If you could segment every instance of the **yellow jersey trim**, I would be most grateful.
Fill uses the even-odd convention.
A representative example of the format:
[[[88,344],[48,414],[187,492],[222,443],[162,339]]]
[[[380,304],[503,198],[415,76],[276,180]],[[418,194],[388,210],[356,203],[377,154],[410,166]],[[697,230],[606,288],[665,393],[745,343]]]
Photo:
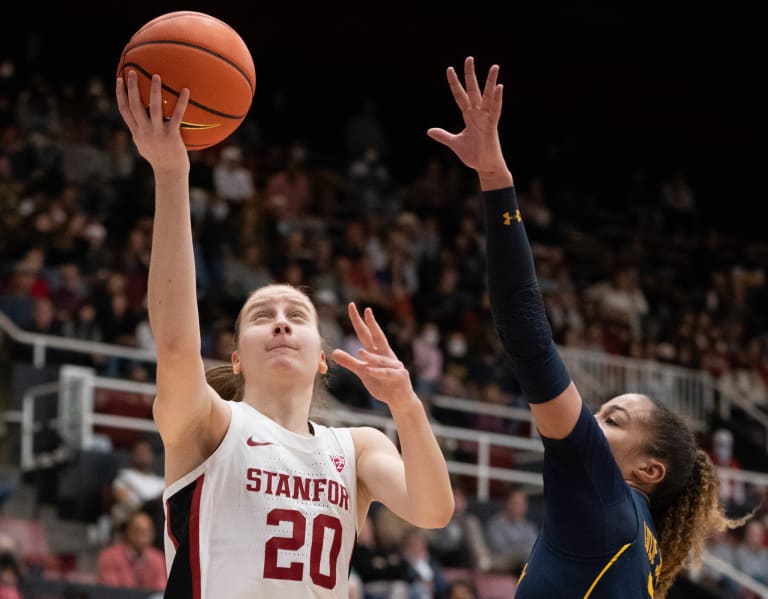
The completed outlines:
[[[607,571],[617,560],[630,545],[629,543],[623,546],[610,560],[595,579],[583,597],[583,599],[588,599],[591,594],[599,581]]]

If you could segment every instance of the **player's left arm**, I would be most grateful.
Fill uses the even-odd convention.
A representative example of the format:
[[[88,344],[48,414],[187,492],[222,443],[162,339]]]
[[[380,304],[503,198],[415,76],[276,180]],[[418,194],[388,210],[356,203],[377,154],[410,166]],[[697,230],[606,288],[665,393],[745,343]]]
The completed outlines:
[[[363,347],[358,359],[341,350],[334,350],[333,358],[339,364],[355,373],[374,397],[388,405],[396,426],[399,439],[400,451],[388,437],[376,429],[367,427],[353,428],[352,433],[355,446],[358,483],[358,502],[362,507],[373,501],[379,501],[403,519],[421,528],[439,528],[445,526],[452,516],[454,507],[453,495],[445,459],[432,430],[423,405],[413,390],[409,372],[397,358],[369,308],[360,316],[354,304],[349,304],[349,317]]]

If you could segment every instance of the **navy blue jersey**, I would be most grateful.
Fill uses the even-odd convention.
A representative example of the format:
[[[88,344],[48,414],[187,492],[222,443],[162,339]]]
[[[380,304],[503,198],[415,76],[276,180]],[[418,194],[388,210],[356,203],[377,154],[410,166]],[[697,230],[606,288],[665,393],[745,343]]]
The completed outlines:
[[[605,436],[591,413],[584,406],[574,430],[563,440],[543,439],[545,450],[543,473],[545,512],[541,531],[522,574],[515,599],[582,599],[647,599],[652,597],[662,562],[656,535],[646,497],[626,484],[612,455]]]

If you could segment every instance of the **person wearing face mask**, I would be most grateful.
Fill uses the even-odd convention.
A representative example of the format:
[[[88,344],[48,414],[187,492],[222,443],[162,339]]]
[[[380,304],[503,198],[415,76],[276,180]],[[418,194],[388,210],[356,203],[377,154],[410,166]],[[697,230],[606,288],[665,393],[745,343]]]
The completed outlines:
[[[437,325],[429,321],[422,328],[422,332],[413,340],[413,358],[415,390],[420,397],[428,397],[438,391],[443,367],[443,353],[439,345],[440,335]]]
[[[189,99],[189,89],[182,89],[169,120],[163,118],[160,76],[152,76],[149,114],[140,97],[137,72],[132,71],[116,85],[118,107],[138,149],[152,167],[156,192],[147,304],[157,352],[157,393],[152,412],[164,446],[165,554],[168,572],[165,599],[242,599],[256,597],[347,599],[350,560],[356,535],[372,502],[379,502],[416,527],[433,528],[445,526],[453,511],[453,498],[447,467],[422,403],[412,388],[409,372],[393,352],[370,307],[361,314],[354,303],[348,305],[348,316],[361,345],[355,356],[338,349],[331,354],[336,363],[358,376],[372,396],[387,405],[396,426],[400,449],[380,430],[368,427],[327,427],[309,419],[311,402],[329,367],[315,305],[302,290],[287,284],[271,284],[252,291],[235,320],[231,364],[206,370],[202,358],[189,199],[189,157],[179,130]]]
[[[466,381],[469,373],[469,363],[467,353],[467,343],[465,335],[460,331],[452,331],[448,336],[445,343],[445,361],[444,368],[445,372],[453,375],[462,381]]]
[[[715,466],[724,468],[740,470],[742,466],[740,461],[734,454],[734,439],[733,434],[729,429],[719,428],[712,434],[712,444],[710,456]],[[735,514],[744,513],[747,497],[746,487],[743,481],[733,479],[722,475],[720,485],[720,497],[729,513]]]
[[[557,350],[547,318],[522,213],[517,203],[513,178],[502,151],[498,127],[502,108],[503,87],[498,81],[499,65],[492,65],[482,89],[477,79],[473,57],[465,58],[463,85],[452,66],[447,69],[448,85],[464,120],[464,129],[455,135],[441,128],[428,129],[428,136],[452,150],[461,162],[477,173],[485,213],[488,290],[493,321],[515,376],[523,390],[544,445],[544,513],[542,527],[519,578],[515,599],[574,597],[594,599],[663,599],[689,558],[697,559],[711,531],[737,527],[748,519],[728,520],[719,499],[718,475],[707,453],[698,448],[692,431],[662,401],[630,390],[605,402],[594,415],[585,405]]]

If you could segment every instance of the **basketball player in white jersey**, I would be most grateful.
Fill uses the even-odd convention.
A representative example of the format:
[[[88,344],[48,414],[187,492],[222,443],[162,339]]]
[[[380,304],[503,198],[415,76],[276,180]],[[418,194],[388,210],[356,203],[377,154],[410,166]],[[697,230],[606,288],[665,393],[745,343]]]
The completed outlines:
[[[363,349],[357,358],[336,349],[332,358],[358,375],[373,396],[387,404],[396,423],[402,454],[384,434],[373,428],[327,428],[308,420],[316,378],[328,371],[315,309],[308,296],[288,285],[271,285],[255,291],[245,303],[235,325],[235,350],[224,382],[219,371],[206,374],[201,356],[188,186],[189,158],[179,130],[189,98],[188,89],[181,92],[170,120],[163,121],[160,76],[152,77],[149,114],[141,101],[135,72],[130,72],[127,82],[117,79],[117,104],[141,155],[152,165],[156,195],[148,296],[149,315],[157,350],[157,393],[153,415],[163,441],[165,453],[166,556],[169,574],[165,598],[204,599],[347,597],[347,581],[356,532],[372,501],[379,501],[408,522],[423,528],[445,527],[453,512],[453,499],[446,463],[406,370],[394,354],[369,308],[361,317],[353,304],[348,312]]]

